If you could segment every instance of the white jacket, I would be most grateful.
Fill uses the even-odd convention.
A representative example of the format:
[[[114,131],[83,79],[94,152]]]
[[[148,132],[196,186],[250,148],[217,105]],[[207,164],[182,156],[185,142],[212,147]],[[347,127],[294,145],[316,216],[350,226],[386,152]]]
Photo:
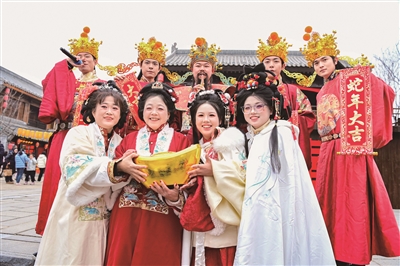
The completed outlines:
[[[40,154],[37,159],[37,166],[40,168],[45,168],[46,166],[47,159],[45,155],[44,154]]]

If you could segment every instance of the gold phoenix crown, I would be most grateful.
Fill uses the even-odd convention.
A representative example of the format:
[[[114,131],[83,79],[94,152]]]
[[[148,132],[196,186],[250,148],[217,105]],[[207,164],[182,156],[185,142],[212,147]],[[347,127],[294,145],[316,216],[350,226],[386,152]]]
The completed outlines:
[[[148,43],[144,42],[144,38],[142,38],[142,40],[139,44],[135,44],[135,47],[138,51],[138,62],[141,62],[146,59],[152,59],[158,61],[161,65],[165,65],[166,53],[168,51],[165,47],[161,42],[157,41],[155,37],[151,37],[148,41]]]
[[[93,38],[89,40],[88,32],[89,33],[90,32],[90,28],[88,27],[84,27],[79,39],[70,39],[69,42],[70,50],[71,54],[76,55],[82,52],[89,53],[93,55],[97,60],[98,58],[98,53],[99,47],[102,43],[102,41],[97,42],[94,38]]]
[[[209,62],[214,65],[218,61],[216,56],[220,51],[220,47],[216,48],[216,44],[212,44],[209,48],[207,41],[202,37],[197,37],[195,41],[195,45],[191,45],[191,50],[189,54],[190,60],[188,67],[190,70],[191,68],[195,62],[200,61],[205,61]]]
[[[272,32],[267,40],[267,43],[264,43],[260,38],[259,41],[260,45],[258,46],[258,50],[256,51],[259,61],[262,62],[266,57],[271,56],[276,56],[280,57],[286,64],[287,60],[288,48],[292,46],[292,45],[287,43],[285,38],[283,38],[283,39],[279,37],[278,33],[274,32]]]
[[[305,33],[303,36],[303,40],[308,41],[307,45],[304,45],[304,49],[300,48],[300,50],[303,54],[308,63],[308,67],[312,67],[314,60],[322,56],[334,56],[334,57],[338,56],[340,52],[337,48],[336,37],[335,38],[336,31],[332,31],[332,34],[323,34],[321,39],[319,32],[312,32],[312,27],[308,25],[305,29]]]

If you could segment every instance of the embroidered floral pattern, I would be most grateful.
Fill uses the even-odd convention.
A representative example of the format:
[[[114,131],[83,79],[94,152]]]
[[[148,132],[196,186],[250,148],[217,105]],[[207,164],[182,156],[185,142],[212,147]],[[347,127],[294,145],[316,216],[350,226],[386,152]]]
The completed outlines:
[[[98,220],[109,219],[110,213],[107,209],[106,210],[105,203],[103,197],[101,197],[90,203],[88,205],[82,206],[79,209],[79,215],[78,220],[81,221],[93,221]]]
[[[156,143],[153,154],[161,152],[165,152],[168,151],[174,132],[174,130],[167,125],[158,133],[158,134]],[[149,138],[151,133],[149,133],[145,126],[144,128],[140,129],[137,138],[137,148],[138,154],[145,156],[149,156],[150,154]]]
[[[120,197],[119,204],[120,208],[126,207],[130,207],[139,208],[146,210],[160,213],[165,214],[169,214],[169,209],[167,205],[163,201],[158,198],[157,193],[150,189],[145,188],[142,184],[138,183],[136,180],[132,180],[129,184],[123,188],[123,192]]]

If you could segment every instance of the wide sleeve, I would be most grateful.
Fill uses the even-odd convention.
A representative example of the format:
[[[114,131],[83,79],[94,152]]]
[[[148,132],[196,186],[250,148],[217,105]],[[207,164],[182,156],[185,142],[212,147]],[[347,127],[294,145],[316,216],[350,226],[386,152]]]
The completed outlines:
[[[66,121],[71,111],[73,105],[76,82],[76,79],[73,72],[68,69],[67,60],[63,60],[55,64],[55,65],[42,82],[43,90],[43,96],[39,111],[38,119],[42,122],[48,124],[53,122],[58,119]]]
[[[293,115],[297,116],[296,118],[297,122],[295,125],[300,129],[300,133],[298,138],[299,145],[307,164],[307,168],[311,169],[312,165],[311,152],[311,146],[310,135],[314,129],[314,127],[316,120],[315,114],[313,113],[311,104],[309,100],[303,92],[296,86],[292,86],[291,91],[290,89],[292,102],[294,102],[295,107],[293,111]]]
[[[204,176],[207,200],[211,210],[211,214],[226,224],[238,226],[240,223],[241,213],[245,190],[245,174],[246,160],[244,144],[244,135],[237,129],[232,127],[224,131],[214,142],[213,148],[219,155],[217,160],[211,160],[213,172],[213,177]]]
[[[92,127],[84,126],[77,126],[69,130],[63,144],[60,156],[60,166],[62,175],[62,179],[66,182],[67,187],[66,198],[72,205],[81,206],[89,203],[107,193],[114,184],[110,181],[107,172],[108,163],[112,160],[107,156],[98,156],[95,151],[97,145]]]
[[[393,127],[392,123],[393,111],[393,104],[395,97],[395,93],[393,89],[382,80],[370,73],[371,80],[372,104],[373,135],[373,145],[375,149],[385,146],[388,142],[392,140],[393,135],[392,134]]]

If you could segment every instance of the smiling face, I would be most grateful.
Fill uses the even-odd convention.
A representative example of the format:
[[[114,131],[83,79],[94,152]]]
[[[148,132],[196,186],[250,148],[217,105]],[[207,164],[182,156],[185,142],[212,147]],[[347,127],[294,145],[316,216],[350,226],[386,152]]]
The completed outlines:
[[[255,129],[257,129],[262,126],[270,119],[271,113],[271,109],[267,106],[263,100],[256,96],[249,96],[245,101],[242,110],[244,114],[244,117],[247,123],[253,127]]]
[[[93,56],[92,54],[83,52],[77,54],[77,59],[82,61],[82,64],[79,66],[79,70],[83,73],[81,74],[86,74],[93,71],[97,62],[97,61]]]
[[[337,62],[337,58],[336,57],[334,61],[333,58],[329,56],[323,56],[314,60],[313,64],[315,72],[316,72],[318,76],[325,78],[323,79],[328,79],[329,77],[335,70]]]
[[[202,135],[205,140],[209,140],[212,138],[215,128],[219,126],[220,122],[217,111],[216,110],[213,106],[206,102],[207,103],[205,103],[198,107],[196,114],[196,127],[197,129]]]
[[[115,98],[111,96],[107,96],[102,103],[98,103],[92,113],[98,126],[102,127],[104,129],[109,133],[111,132],[120,119],[121,115],[120,107],[115,103],[114,99]]]
[[[156,60],[150,59],[146,59],[141,62],[141,67],[142,75],[150,82],[154,82],[155,80],[156,75],[159,73],[160,69],[160,63]]]
[[[166,124],[170,116],[168,109],[166,105],[161,96],[150,96],[146,101],[144,105],[143,116],[143,118],[146,124],[150,129],[155,130],[159,129],[162,125]]]

